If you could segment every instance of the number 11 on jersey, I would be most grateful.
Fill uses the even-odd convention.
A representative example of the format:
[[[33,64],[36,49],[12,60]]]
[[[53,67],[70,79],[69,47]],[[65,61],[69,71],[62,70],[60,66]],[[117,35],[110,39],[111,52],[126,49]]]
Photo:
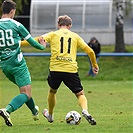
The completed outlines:
[[[60,41],[61,43],[60,44],[61,48],[60,49],[60,53],[63,53],[63,49],[64,41],[64,37],[61,37]],[[71,42],[71,38],[68,38],[68,42],[67,40],[68,44],[68,48],[67,53],[70,54]]]

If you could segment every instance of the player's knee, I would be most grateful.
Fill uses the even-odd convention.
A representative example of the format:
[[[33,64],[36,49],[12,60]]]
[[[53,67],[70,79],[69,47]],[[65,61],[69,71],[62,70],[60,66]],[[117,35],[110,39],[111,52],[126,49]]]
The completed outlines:
[[[26,94],[30,100],[31,97],[31,94],[27,93],[29,94]]]
[[[21,92],[21,94],[23,94],[27,95],[28,99],[32,98],[31,97],[31,94],[29,93]]]
[[[29,100],[31,97],[31,92],[30,91],[22,90],[19,92],[22,94],[26,94]]]
[[[50,93],[56,93],[58,91],[51,88],[50,89]]]
[[[81,95],[84,95],[84,91],[83,90],[77,93],[74,94],[78,97]]]
[[[27,86],[20,87],[20,93],[23,93],[27,95],[30,100],[31,96],[31,85],[27,85]]]

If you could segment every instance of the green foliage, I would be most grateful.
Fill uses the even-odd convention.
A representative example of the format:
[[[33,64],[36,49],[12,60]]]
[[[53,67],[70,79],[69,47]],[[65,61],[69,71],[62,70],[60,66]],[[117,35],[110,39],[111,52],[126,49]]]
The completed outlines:
[[[130,11],[131,13],[132,7],[132,1],[130,0],[126,0],[125,7],[125,14],[128,15],[129,15]]]
[[[124,6],[125,4],[124,9],[125,15],[129,15],[131,13],[132,7],[132,0],[125,0],[125,1]],[[117,2],[121,2],[122,0],[113,0],[113,4],[115,7]],[[123,1],[123,2],[124,2],[124,1]]]
[[[72,125],[74,126],[67,125],[64,119],[67,112],[71,110],[77,110],[81,115],[81,110],[78,104],[77,99],[74,94],[71,93],[63,83],[57,93],[57,103],[54,111],[54,115],[55,121],[52,123],[48,123],[46,119],[42,115],[43,108],[47,108],[47,94],[49,88],[46,81],[33,81],[32,86],[32,94],[36,104],[40,107],[40,121],[33,121],[31,112],[30,112],[25,104],[19,109],[11,114],[11,119],[13,123],[13,127],[7,127],[4,122],[0,116],[0,133],[133,133],[132,122],[132,81],[107,81],[101,80],[103,81],[98,81],[94,78],[93,81],[88,80],[83,80],[82,82],[86,96],[88,100],[89,111],[96,120],[98,125],[92,127],[82,116],[80,125]],[[8,104],[11,99],[19,93],[18,88],[9,81],[0,81],[0,108],[4,107]]]
[[[20,0],[14,0],[15,3],[16,1],[17,6],[16,11],[16,15],[18,15],[20,13],[18,12],[22,10],[22,1]]]
[[[17,4],[16,15],[19,15],[20,12],[24,12],[22,10],[22,0],[12,0]],[[24,3],[25,5],[28,4],[28,0],[24,0]],[[0,1],[0,6],[1,4],[2,6],[2,1]],[[0,11],[0,17],[1,15],[1,10]],[[1,6],[0,7],[1,9]]]

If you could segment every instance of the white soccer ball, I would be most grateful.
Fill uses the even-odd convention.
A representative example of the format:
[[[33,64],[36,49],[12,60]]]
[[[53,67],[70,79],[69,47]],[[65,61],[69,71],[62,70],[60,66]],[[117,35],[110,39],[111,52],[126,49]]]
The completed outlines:
[[[65,119],[66,123],[72,125],[78,125],[81,121],[81,115],[76,111],[71,111],[67,113]]]

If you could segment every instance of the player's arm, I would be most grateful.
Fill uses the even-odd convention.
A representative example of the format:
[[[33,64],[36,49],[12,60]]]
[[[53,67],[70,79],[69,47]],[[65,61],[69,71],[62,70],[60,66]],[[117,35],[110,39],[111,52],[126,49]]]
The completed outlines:
[[[21,46],[26,46],[31,44],[27,41],[25,40],[24,40],[22,41],[21,42]],[[36,40],[38,43],[39,41],[38,42],[39,37],[35,37],[34,40]]]
[[[21,42],[22,47],[24,44],[24,46],[27,45],[31,45],[36,48],[42,50],[45,48],[46,48],[46,43],[44,39],[42,37],[38,37],[34,38],[30,37],[29,39],[22,41]]]
[[[34,47],[38,49],[42,50],[46,47],[46,43],[44,39],[42,37],[38,38],[38,40],[37,42],[34,38],[30,37],[28,40],[27,38],[27,42],[33,46]],[[38,44],[38,42],[39,42],[39,43]]]
[[[97,74],[99,69],[96,59],[95,53],[94,52],[84,41],[78,34],[77,36],[78,42],[78,46],[82,48],[84,51],[89,57],[91,61],[92,65],[92,67],[94,74]]]
[[[84,51],[89,57],[91,61],[93,69],[94,74],[97,74],[99,70],[98,63],[97,65],[95,54],[93,50],[88,46],[87,46],[83,49]]]
[[[36,41],[33,37],[32,38],[30,34],[25,27],[21,24],[20,24],[18,28],[19,32],[19,33],[24,39],[25,40],[31,45],[36,48],[42,50],[46,47],[46,43],[42,37],[37,40],[39,41]]]
[[[42,37],[44,37],[42,38],[46,41],[45,42],[49,43],[52,37],[52,33],[54,32],[49,32],[49,33],[41,35],[40,37],[35,37],[34,40],[37,40],[35,41],[39,42],[39,38]],[[21,45],[24,46],[30,45],[29,42],[28,43],[25,39],[24,41],[21,41]]]

